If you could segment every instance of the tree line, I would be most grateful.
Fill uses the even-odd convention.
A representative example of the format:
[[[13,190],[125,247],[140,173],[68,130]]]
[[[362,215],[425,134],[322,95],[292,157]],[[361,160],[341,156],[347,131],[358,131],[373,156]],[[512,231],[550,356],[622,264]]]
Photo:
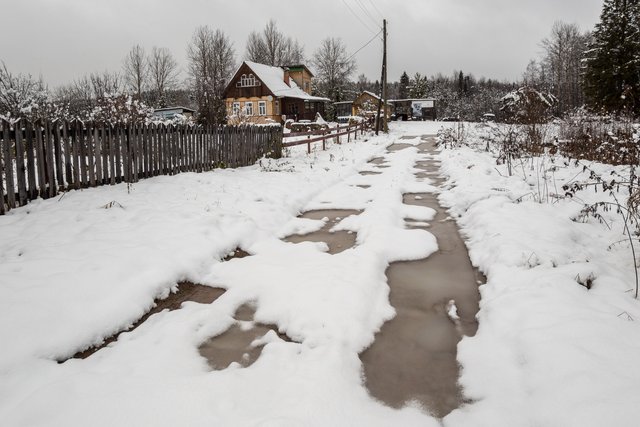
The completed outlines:
[[[203,123],[225,123],[226,119],[223,91],[239,63],[233,42],[223,31],[209,26],[197,27],[187,45],[186,79],[180,79],[181,67],[170,49],[154,46],[150,51],[138,44],[134,45],[124,57],[120,69],[90,73],[74,81],[50,90],[42,78],[37,79],[30,75],[11,73],[4,62],[0,62],[0,117],[11,118],[23,117],[35,120],[39,118],[79,118],[85,120],[129,121],[149,116],[153,109],[174,105],[190,106],[197,111],[196,121]],[[310,59],[315,75],[313,92],[336,100],[356,67],[354,57],[349,57],[345,43],[339,38],[330,37],[323,40]],[[296,65],[306,63],[303,44],[279,31],[274,20],[270,20],[261,31],[254,31],[249,34],[242,59],[274,66]]]
[[[417,72],[410,77],[405,71],[399,79],[388,84],[389,99],[399,99],[432,97],[438,99],[438,115],[476,120],[486,113],[501,114],[506,94],[522,87],[544,94],[542,98],[554,100],[549,113],[559,117],[584,106],[595,112],[640,115],[640,0],[604,0],[600,21],[592,32],[583,32],[574,24],[555,22],[549,35],[541,41],[542,55],[528,63],[520,81],[512,82],[476,77],[471,73],[456,70],[450,75],[427,76]],[[42,79],[36,79],[29,75],[12,74],[2,62],[0,68],[0,115],[4,117],[55,117],[126,121],[148,117],[153,108],[177,105],[191,107],[197,111],[196,119],[202,123],[224,123],[226,119],[223,91],[238,64],[238,56],[233,43],[223,31],[207,26],[197,27],[187,45],[186,79],[179,79],[181,68],[171,51],[160,46],[149,49],[135,44],[125,56],[119,70],[88,74],[68,84],[50,90]],[[364,73],[352,80],[357,67],[353,55],[349,55],[345,43],[339,38],[326,38],[306,62],[304,45],[278,29],[276,22],[270,19],[263,29],[249,33],[242,59],[274,66],[294,65],[309,62],[315,72],[313,94],[337,101],[351,100],[363,90],[380,93],[380,82],[368,80]],[[330,120],[334,115],[333,105],[328,105],[327,114]]]

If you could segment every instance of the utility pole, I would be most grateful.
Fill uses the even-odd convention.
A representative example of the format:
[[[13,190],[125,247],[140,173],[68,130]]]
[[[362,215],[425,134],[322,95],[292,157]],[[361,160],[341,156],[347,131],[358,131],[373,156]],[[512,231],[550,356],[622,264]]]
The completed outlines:
[[[388,102],[387,85],[387,37],[386,18],[383,21],[383,81],[382,86],[383,108],[383,131],[388,134],[388,125],[386,112],[388,107],[387,102]]]
[[[384,108],[382,114],[383,128],[383,132],[388,132],[388,127],[386,114],[387,104],[387,40],[386,19],[383,19],[383,56],[381,80],[381,91],[380,98],[378,104],[377,114],[376,121],[376,135],[378,135],[380,127],[380,118],[381,110],[384,104]]]

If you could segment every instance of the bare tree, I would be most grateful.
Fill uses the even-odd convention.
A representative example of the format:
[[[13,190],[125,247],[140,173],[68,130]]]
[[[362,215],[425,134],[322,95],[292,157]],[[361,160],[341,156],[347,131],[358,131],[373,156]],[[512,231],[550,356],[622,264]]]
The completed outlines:
[[[141,99],[143,91],[144,91],[147,85],[149,65],[144,48],[139,45],[134,45],[125,58],[123,64],[123,73],[125,81],[129,89],[136,95],[137,99]]]
[[[577,25],[556,21],[552,28],[551,34],[540,43],[546,53],[542,64],[543,70],[548,70],[548,78],[550,85],[550,90],[559,99],[556,107],[559,113],[563,112],[582,105],[584,100],[581,84],[582,59],[588,38],[588,35],[581,32]]]
[[[342,101],[349,83],[350,76],[356,71],[356,64],[352,57],[348,57],[345,45],[340,38],[326,38],[322,42],[319,48],[315,51],[312,61],[314,67],[316,71],[317,89],[319,93],[335,102]],[[330,118],[332,115],[331,107],[328,112]]]
[[[152,51],[148,59],[148,63],[150,76],[151,89],[155,99],[155,103],[161,107],[165,107],[167,102],[166,97],[167,91],[172,89],[177,85],[178,69],[178,64],[169,50],[164,48],[153,47]]]
[[[215,31],[207,26],[201,26],[195,31],[187,50],[189,62],[189,76],[198,107],[199,121],[206,123],[223,123],[226,118],[225,104],[222,98],[223,92],[235,65],[235,55],[232,43],[228,37],[220,30]]]
[[[277,29],[275,20],[270,20],[261,33],[254,31],[248,37],[245,58],[250,61],[261,63],[273,66],[281,66],[299,64],[304,62],[304,48],[298,41],[286,36]]]
[[[123,90],[122,79],[120,73],[105,71],[101,73],[91,73],[88,78],[93,91],[93,95],[96,100],[101,99],[109,95],[119,94]]]

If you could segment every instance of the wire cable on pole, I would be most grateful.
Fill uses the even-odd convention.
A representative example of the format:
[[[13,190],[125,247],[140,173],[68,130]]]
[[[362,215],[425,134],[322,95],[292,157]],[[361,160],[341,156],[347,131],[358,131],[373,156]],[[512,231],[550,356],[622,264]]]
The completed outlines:
[[[372,0],[368,0],[369,2],[380,16],[382,18],[384,18],[384,16]]]
[[[377,33],[368,41],[351,55],[343,62],[347,62],[351,59],[358,53],[366,47],[374,40],[384,31],[382,29]]]
[[[355,0],[355,1],[364,13],[377,28],[381,28],[377,21],[372,15],[368,9],[361,0]]]
[[[352,14],[355,18],[356,17],[365,28],[372,33],[375,33],[375,30],[373,30],[366,24],[364,20],[362,20],[360,16],[356,13],[354,11],[349,4],[345,1],[347,0],[342,0],[343,4],[345,4],[345,5]]]

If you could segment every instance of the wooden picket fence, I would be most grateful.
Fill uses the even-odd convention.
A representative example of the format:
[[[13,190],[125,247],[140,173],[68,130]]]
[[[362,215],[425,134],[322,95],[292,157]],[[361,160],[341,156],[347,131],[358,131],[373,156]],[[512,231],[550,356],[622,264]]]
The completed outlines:
[[[307,152],[311,154],[311,144],[317,142],[322,142],[322,149],[326,150],[326,141],[332,139],[338,143],[342,142],[340,138],[346,136],[347,143],[351,141],[351,134],[354,133],[353,138],[357,139],[359,131],[361,136],[367,128],[367,126],[364,122],[359,124],[353,124],[339,125],[336,127],[329,130],[321,130],[306,132],[295,132],[284,134],[284,140],[282,147],[289,147],[307,144]]]
[[[39,197],[46,198],[55,197],[60,191],[105,185],[112,185],[123,182],[134,183],[140,179],[160,175],[171,175],[183,172],[197,172],[208,171],[218,167],[237,167],[251,165],[265,155],[281,156],[282,147],[282,128],[278,126],[209,126],[146,124],[113,125],[76,121],[40,121],[33,123],[23,119],[12,123],[0,119],[0,211],[0,215]]]

